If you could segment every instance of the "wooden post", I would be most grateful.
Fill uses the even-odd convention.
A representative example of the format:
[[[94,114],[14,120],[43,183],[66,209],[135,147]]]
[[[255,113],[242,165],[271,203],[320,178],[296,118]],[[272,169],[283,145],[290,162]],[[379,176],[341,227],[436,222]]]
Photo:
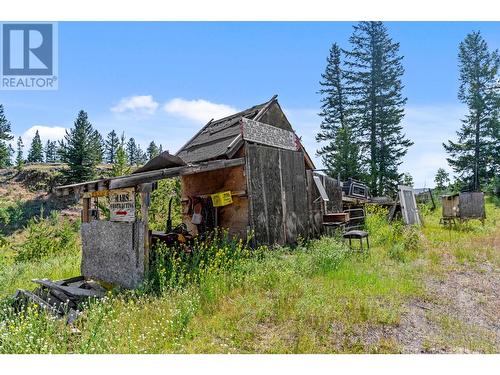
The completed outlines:
[[[90,222],[89,210],[91,206],[91,198],[89,197],[84,197],[83,200],[83,206],[81,214],[81,217],[82,223],[86,223]]]
[[[148,216],[150,200],[150,193],[152,189],[152,184],[142,184],[137,188],[140,192],[141,200],[141,215],[144,226],[144,270],[146,276],[149,270],[149,261],[150,241],[148,220]]]

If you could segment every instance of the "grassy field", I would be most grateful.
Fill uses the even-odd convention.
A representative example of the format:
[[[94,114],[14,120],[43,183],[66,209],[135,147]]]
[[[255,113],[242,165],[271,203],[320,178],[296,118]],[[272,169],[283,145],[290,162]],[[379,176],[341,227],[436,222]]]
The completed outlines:
[[[105,299],[90,303],[74,326],[68,326],[33,308],[21,315],[14,314],[8,303],[8,297],[18,288],[33,289],[30,279],[44,277],[55,279],[78,275],[80,259],[77,226],[56,215],[39,222],[29,221],[25,228],[2,238],[0,264],[0,295],[3,299],[0,314],[0,353],[337,353],[500,352],[499,315],[500,209],[489,201],[486,223],[472,222],[459,228],[449,230],[439,225],[440,211],[424,211],[425,227],[408,229],[399,223],[387,224],[383,210],[372,209],[367,222],[372,248],[364,254],[348,249],[336,238],[327,238],[301,243],[295,248],[260,249],[252,252],[241,242],[221,241],[205,246],[203,256],[187,263],[173,255],[155,268],[147,285],[135,292],[111,292]],[[42,257],[30,251],[30,246],[45,249]],[[40,232],[50,233],[51,243],[40,240]]]

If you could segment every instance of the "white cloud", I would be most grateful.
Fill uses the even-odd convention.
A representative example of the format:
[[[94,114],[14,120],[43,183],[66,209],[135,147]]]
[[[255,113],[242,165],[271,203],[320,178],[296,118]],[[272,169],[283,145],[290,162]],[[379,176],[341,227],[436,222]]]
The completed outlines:
[[[142,115],[150,115],[154,114],[159,105],[158,102],[154,101],[152,95],[140,95],[136,96],[133,96],[122,98],[119,103],[115,106],[111,108],[111,111],[117,113],[132,113]]]
[[[232,114],[239,111],[230,105],[213,103],[204,99],[186,100],[182,98],[174,98],[166,103],[163,108],[169,114],[174,116],[186,118],[197,122],[204,123],[208,122],[211,119],[218,119]]]
[[[42,143],[44,143],[48,140],[54,141],[61,140],[64,136],[67,128],[55,126],[35,125],[28,129],[21,135],[24,145],[29,147],[30,143],[38,130]],[[17,138],[12,141],[14,142],[17,141]]]
[[[416,187],[434,187],[434,178],[438,168],[443,168],[453,176],[453,172],[446,160],[447,155],[441,143],[446,143],[449,139],[456,140],[456,131],[460,128],[461,124],[460,120],[467,111],[462,105],[426,105],[424,106],[409,106],[405,109],[406,115],[403,120],[404,130],[406,134],[415,144],[408,149],[408,152],[399,168],[401,172],[409,172],[412,176],[415,182]]]

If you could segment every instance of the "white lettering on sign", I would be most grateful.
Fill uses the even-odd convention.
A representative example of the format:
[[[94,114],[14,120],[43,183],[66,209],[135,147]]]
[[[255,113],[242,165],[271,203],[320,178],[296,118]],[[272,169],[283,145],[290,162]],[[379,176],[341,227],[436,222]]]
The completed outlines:
[[[110,190],[109,193],[110,217],[110,221],[132,222],[135,221],[135,197],[134,188],[129,188],[123,189]]]
[[[300,148],[300,144],[297,137],[294,132],[249,119],[243,118],[242,121],[242,131],[243,139],[253,142],[289,150],[298,151]]]

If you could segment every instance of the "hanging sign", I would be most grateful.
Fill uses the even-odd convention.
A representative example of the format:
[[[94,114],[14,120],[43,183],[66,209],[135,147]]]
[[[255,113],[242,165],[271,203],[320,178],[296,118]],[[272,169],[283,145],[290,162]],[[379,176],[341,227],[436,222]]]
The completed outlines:
[[[125,189],[120,189],[110,190],[109,193],[110,221],[129,222],[135,221],[135,195],[134,188],[127,188]]]

